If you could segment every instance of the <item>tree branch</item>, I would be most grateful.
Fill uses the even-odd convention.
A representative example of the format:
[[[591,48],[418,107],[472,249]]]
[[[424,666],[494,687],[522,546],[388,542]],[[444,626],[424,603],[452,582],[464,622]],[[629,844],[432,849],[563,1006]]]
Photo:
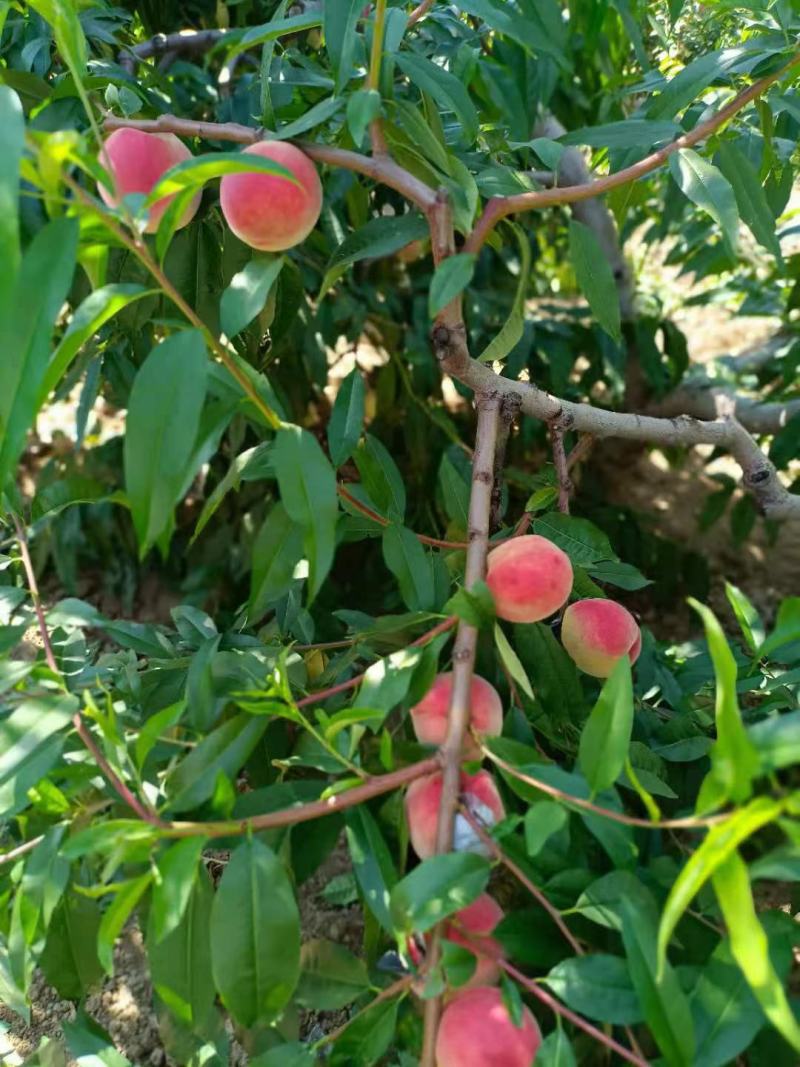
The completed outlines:
[[[435,204],[436,192],[386,156],[369,157],[338,147],[297,140],[298,146],[311,158],[317,162],[359,173],[396,190],[422,210],[427,212]],[[268,131],[235,123],[218,123],[184,119],[171,115],[163,115],[155,119],[135,120],[106,115],[103,125],[105,129],[111,131],[122,128],[132,128],[155,133],[169,132],[184,138],[198,138],[247,144],[252,144],[264,139]]]
[[[563,514],[570,514],[570,496],[573,486],[569,474],[569,467],[564,445],[564,437],[565,429],[562,418],[556,418],[549,425],[553,460],[558,482],[558,509]]]
[[[212,838],[247,834],[264,830],[290,826],[320,818],[349,808],[404,786],[417,779],[440,770],[441,762],[437,755],[384,775],[374,777],[363,784],[324,799],[244,819],[212,822],[174,822],[161,825],[164,836],[174,838],[201,836]]]
[[[130,74],[134,74],[138,64],[155,56],[165,56],[173,53],[186,52],[201,53],[214,47],[229,31],[222,29],[214,29],[200,30],[186,29],[170,34],[160,33],[141,43],[124,49],[118,57],[119,65]]]
[[[796,53],[783,67],[755,82],[712,116],[672,142],[629,167],[600,179],[567,188],[555,188],[504,197],[493,197],[488,201],[482,216],[465,243],[464,252],[478,252],[498,222],[509,215],[547,207],[571,204],[603,195],[611,190],[648,174],[662,166],[674,152],[698,144],[720,128],[749,103],[765,92],[769,87],[800,63],[800,53]]]
[[[452,848],[455,817],[459,802],[461,768],[464,740],[468,729],[471,705],[471,692],[478,633],[477,628],[460,620],[453,655],[452,685],[446,737],[440,751],[443,770],[442,793],[437,822],[436,849],[437,854],[449,852]],[[468,519],[468,547],[466,557],[464,584],[468,591],[484,577],[488,550],[489,529],[500,406],[500,398],[496,392],[477,393],[478,418]],[[425,1001],[425,1027],[420,1067],[433,1067],[436,1035],[442,1004],[441,996]],[[438,926],[433,931],[428,956],[431,968],[437,965],[440,953],[440,930]]]
[[[435,0],[423,0],[412,11],[408,16],[407,25],[406,23],[408,29],[412,26],[427,14],[427,13],[433,6]]]
[[[779,402],[762,402],[758,398],[745,396],[736,393],[730,388],[701,382],[695,383],[688,382],[672,391],[660,402],[648,408],[652,413],[662,417],[673,417],[679,414],[686,414],[703,419],[714,419],[725,413],[731,414],[750,432],[756,434],[774,434],[784,427],[792,417],[800,413],[800,398]]]

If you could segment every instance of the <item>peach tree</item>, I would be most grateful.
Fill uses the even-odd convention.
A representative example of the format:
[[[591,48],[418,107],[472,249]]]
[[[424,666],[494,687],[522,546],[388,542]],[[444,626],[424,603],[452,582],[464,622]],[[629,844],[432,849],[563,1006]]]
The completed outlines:
[[[706,524],[727,513],[738,544],[761,522],[776,541],[800,513],[792,479],[800,432],[797,322],[798,262],[790,216],[800,128],[798,10],[788,1],[500,0],[138,3],[0,2],[0,473],[3,525],[0,649],[0,1003],[25,1020],[37,971],[81,1011],[26,1062],[128,1062],[82,1008],[115,963],[115,946],[127,928],[143,939],[163,1049],[175,1064],[315,1065],[471,1067],[660,1062],[675,1067],[797,1063],[800,1025],[789,979],[799,934],[790,912],[800,871],[800,598],[788,597],[763,616],[737,586],[726,584],[725,617],[707,607],[704,561],[653,533],[593,487],[592,450],[615,438],[680,464],[696,445],[737,465],[706,502]],[[641,292],[632,261],[660,241],[682,271],[706,282],[692,299],[779,316],[782,331],[752,359],[691,367],[669,292]],[[325,888],[330,898],[360,907],[358,949],[303,932],[297,899],[334,850],[347,852],[347,870]],[[696,639],[659,642],[635,614],[648,604],[682,603],[689,592]],[[59,405],[69,410],[69,433],[42,434],[42,423]],[[154,582],[170,609],[144,610]]]

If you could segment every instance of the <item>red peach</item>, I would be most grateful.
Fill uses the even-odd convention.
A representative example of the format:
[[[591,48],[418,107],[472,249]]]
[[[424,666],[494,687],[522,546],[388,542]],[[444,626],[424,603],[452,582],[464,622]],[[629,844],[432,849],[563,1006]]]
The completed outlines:
[[[303,241],[313,229],[319,217],[322,204],[322,188],[315,165],[308,156],[290,143],[279,141],[261,141],[244,149],[244,153],[272,160],[292,172],[299,185],[282,177],[256,172],[227,174],[221,179],[220,198],[222,211],[228,225],[235,235],[255,249],[273,252],[286,250]]]
[[[431,687],[420,702],[410,710],[416,736],[420,743],[439,746],[444,743],[447,730],[449,708],[453,684],[453,674],[448,672],[439,674]],[[470,725],[477,734],[485,736],[496,736],[502,732],[503,709],[500,696],[492,685],[480,676],[475,675],[472,680],[470,696]],[[480,749],[471,736],[466,736],[464,744],[465,759],[480,759]]]
[[[490,985],[499,981],[501,971],[497,961],[503,956],[502,948],[498,941],[490,936],[496,927],[504,917],[503,908],[488,894],[484,893],[471,904],[454,915],[445,925],[444,932],[446,939],[471,951],[476,957],[476,968],[468,982],[458,988],[457,993],[476,987]]]
[[[149,194],[164,174],[170,168],[191,158],[190,150],[172,133],[153,134],[130,128],[121,128],[112,132],[105,142],[100,153],[100,162],[114,181],[113,192],[100,183],[98,190],[101,198],[109,206],[116,207],[125,196],[132,194]],[[177,193],[162,198],[150,206],[146,233],[156,233],[161,218]],[[195,216],[202,194],[198,192],[192,199],[180,221],[178,229],[184,226]]]
[[[566,650],[579,668],[586,673],[601,678],[608,677],[619,659],[626,653],[633,664],[641,651],[641,634],[635,619],[625,607],[611,600],[599,598],[581,600],[569,606],[564,613],[561,632],[562,642]]]
[[[437,824],[443,786],[443,777],[440,771],[412,782],[407,791],[405,801],[406,814],[412,846],[421,860],[435,855]],[[486,821],[497,822],[505,816],[503,803],[493,779],[487,771],[482,770],[473,776],[462,771],[460,782],[461,794],[466,804],[472,808]]]
[[[554,543],[539,535],[526,535],[508,539],[490,552],[486,581],[494,598],[496,611],[499,618],[518,623],[532,623],[550,616],[565,604],[572,588],[573,572],[569,557]]]
[[[523,1007],[521,1026],[516,1027],[503,1001],[501,991],[495,987],[480,987],[467,991],[453,999],[443,1013],[436,1041],[436,1067],[532,1067],[541,1043],[541,1033],[533,1016],[527,1007]]]

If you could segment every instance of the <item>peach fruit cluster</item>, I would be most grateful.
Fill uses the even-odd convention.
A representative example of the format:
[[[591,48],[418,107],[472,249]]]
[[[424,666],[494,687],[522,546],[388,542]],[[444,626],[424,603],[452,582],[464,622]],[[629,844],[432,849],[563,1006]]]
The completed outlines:
[[[221,180],[220,197],[222,212],[229,227],[243,242],[260,251],[279,252],[292,247],[306,239],[318,220],[322,204],[322,188],[315,165],[307,155],[290,143],[278,141],[261,141],[244,149],[242,153],[273,160],[294,175],[295,183],[280,176],[253,171],[226,174]],[[191,158],[190,150],[173,134],[153,134],[130,128],[119,128],[106,139],[100,154],[100,162],[108,173],[113,185],[111,190],[101,183],[98,188],[101,198],[110,206],[117,207],[123,198],[132,194],[148,195],[169,169]],[[177,193],[160,199],[150,207],[146,232],[155,233],[166,210]],[[199,191],[187,207],[179,223],[179,228],[189,223],[197,211],[201,195]]]

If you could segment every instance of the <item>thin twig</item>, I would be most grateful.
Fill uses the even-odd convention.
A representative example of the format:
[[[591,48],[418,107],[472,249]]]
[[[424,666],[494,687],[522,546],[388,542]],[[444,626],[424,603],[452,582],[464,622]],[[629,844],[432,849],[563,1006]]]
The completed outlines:
[[[598,1042],[636,1067],[651,1067],[648,1062],[625,1047],[561,1003],[533,980],[529,978],[504,959],[499,959],[499,967],[555,1013],[561,1016],[588,1034]]]
[[[435,0],[423,0],[412,11],[408,16],[407,25],[408,29],[421,19],[433,6]]]
[[[81,740],[94,759],[99,770],[114,790],[127,806],[146,822],[157,825],[161,822],[155,813],[144,806],[111,767],[97,746],[79,710],[72,716],[72,723]],[[45,616],[42,605],[35,573],[30,554],[26,530],[15,514],[14,521],[19,548],[28,587],[37,617],[39,631],[43,643],[46,661],[50,670],[56,675],[61,676],[54,654]]]
[[[391,521],[361,502],[348,491],[340,482],[337,486],[337,493],[354,508],[375,522],[385,527],[392,525]],[[466,542],[457,542],[439,539],[415,532],[414,536],[423,544],[438,548],[449,550],[463,550],[468,547]]]
[[[702,817],[691,816],[680,818],[655,821],[639,817],[632,816],[596,805],[592,802],[565,792],[527,773],[523,772],[492,752],[485,744],[481,749],[483,754],[495,764],[515,778],[568,805],[580,808],[594,814],[622,824],[654,830],[669,829],[696,829],[707,828],[726,821],[730,818],[730,814],[726,813]]]
[[[363,682],[366,675],[366,671],[352,678],[320,691],[310,694],[298,701],[296,705],[298,708],[307,706],[314,703],[318,703],[340,693],[355,688]],[[450,616],[409,644],[408,648],[420,647],[442,634],[453,628],[457,621],[457,616]]]
[[[175,838],[195,836],[222,837],[247,834],[264,830],[290,826],[320,818],[352,807],[406,785],[419,778],[436,772],[441,766],[440,757],[434,756],[381,776],[376,776],[363,784],[324,799],[244,819],[206,822],[174,822],[162,824],[161,829],[165,836]]]
[[[569,929],[559,910],[551,903],[542,890],[537,887],[491,836],[480,821],[465,805],[461,804],[459,808],[461,814],[490,853],[511,872],[514,876],[530,893],[551,918],[576,955],[584,955],[584,948]]]
[[[14,848],[4,853],[0,853],[0,866],[16,861],[17,859],[31,851],[44,839],[44,835],[42,834],[22,843]]]
[[[459,800],[461,764],[465,737],[468,729],[471,703],[471,692],[478,633],[478,629],[461,619],[453,652],[453,671],[447,733],[440,751],[443,765],[443,784],[437,824],[436,853],[451,851],[455,818]],[[500,404],[496,394],[477,397],[478,416],[468,519],[469,546],[466,557],[464,584],[467,591],[484,577],[488,552],[489,527]],[[436,1036],[443,1000],[439,995],[426,1001],[424,1014],[425,1026],[420,1067],[433,1067]],[[430,966],[435,968],[439,961],[441,930],[437,924],[432,933],[428,956]]]
[[[484,213],[465,243],[464,251],[475,253],[480,249],[498,222],[509,215],[547,207],[564,205],[599,196],[648,174],[662,166],[675,151],[696,145],[718,130],[749,103],[764,93],[767,89],[800,63],[800,51],[780,69],[758,80],[713,115],[689,132],[629,167],[605,177],[581,185],[555,188],[503,197],[492,197],[487,203]]]
[[[569,476],[568,463],[564,445],[564,429],[560,419],[556,419],[549,423],[553,460],[558,482],[558,508],[561,513],[569,515],[570,510],[570,496],[573,486]]]
[[[569,471],[588,456],[594,446],[595,440],[593,436],[589,433],[582,435],[580,439],[570,452],[567,458],[567,469]]]
[[[378,1004],[402,995],[410,991],[415,980],[414,975],[405,975],[378,993],[378,994],[370,1003],[350,1017],[346,1022],[329,1033],[325,1034],[314,1046],[315,1050],[326,1045],[334,1043],[357,1019]]]

